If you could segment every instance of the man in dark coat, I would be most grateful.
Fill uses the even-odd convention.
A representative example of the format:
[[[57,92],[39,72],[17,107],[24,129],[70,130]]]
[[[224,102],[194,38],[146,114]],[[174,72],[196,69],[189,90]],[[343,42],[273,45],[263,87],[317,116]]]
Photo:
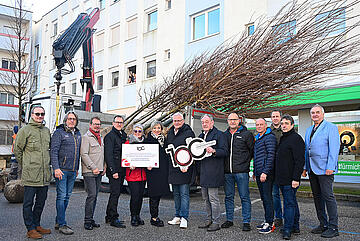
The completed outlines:
[[[125,168],[121,167],[122,144],[125,143],[127,136],[125,132],[122,129],[124,125],[124,119],[121,115],[116,115],[113,120],[113,126],[111,131],[105,136],[104,141],[104,149],[105,161],[107,165],[107,172],[106,174],[109,179],[110,187],[110,194],[107,206],[106,214],[105,218],[106,222],[110,222],[110,225],[119,228],[125,228],[123,222],[118,219],[119,216],[117,208],[118,206],[118,202],[125,175]]]
[[[288,115],[284,115],[281,119],[281,126],[283,133],[277,151],[275,166],[275,183],[279,186],[283,196],[284,202],[284,219],[285,219],[283,231],[283,239],[290,239],[292,233],[299,233],[299,220],[300,216],[298,204],[296,198],[296,192],[299,186],[304,164],[305,164],[305,144],[302,138],[294,129],[294,121],[292,117]]]
[[[198,228],[207,228],[207,231],[216,231],[220,229],[219,221],[220,217],[220,203],[219,199],[218,188],[224,184],[224,160],[228,155],[228,144],[223,133],[214,126],[214,121],[212,115],[205,114],[201,119],[203,132],[198,136],[208,142],[215,140],[217,144],[207,147],[206,151],[209,155],[200,161],[200,184],[202,192],[202,196],[205,202],[207,214],[207,219],[205,223]]]
[[[175,217],[171,220],[167,222],[171,225],[176,225],[180,224],[180,228],[187,229],[187,222],[189,215],[189,206],[190,202],[189,191],[190,185],[192,182],[194,171],[193,165],[186,167],[174,167],[171,162],[169,165],[169,184],[172,184],[175,206]],[[168,144],[172,144],[175,148],[182,145],[186,145],[186,139],[190,137],[194,138],[195,135],[190,126],[184,123],[184,119],[182,113],[177,112],[173,116],[173,126],[169,129],[167,139],[168,137]]]
[[[254,154],[254,170],[253,179],[256,179],[260,194],[262,200],[265,213],[265,222],[257,226],[260,233],[265,234],[269,233],[274,231],[273,223],[274,215],[273,202],[272,198],[273,176],[273,170],[277,144],[275,135],[271,131],[271,129],[267,127],[266,120],[262,118],[256,120],[256,129],[258,133],[255,137]]]

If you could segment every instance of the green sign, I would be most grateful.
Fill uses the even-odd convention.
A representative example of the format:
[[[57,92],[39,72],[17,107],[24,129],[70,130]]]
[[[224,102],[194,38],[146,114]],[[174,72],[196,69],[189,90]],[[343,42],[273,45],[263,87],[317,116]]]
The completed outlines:
[[[360,176],[360,161],[338,161],[338,171],[337,175],[348,176]]]

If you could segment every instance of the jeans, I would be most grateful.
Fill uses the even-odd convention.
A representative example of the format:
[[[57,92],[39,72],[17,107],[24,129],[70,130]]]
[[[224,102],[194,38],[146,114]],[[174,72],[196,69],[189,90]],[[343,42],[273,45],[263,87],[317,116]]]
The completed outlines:
[[[140,215],[141,207],[142,209],[143,195],[145,187],[146,181],[129,181],[128,184],[129,185],[131,198],[130,199],[130,210],[131,216],[133,216]]]
[[[280,190],[278,185],[274,183],[273,186],[272,196],[273,198],[273,203],[275,215],[276,220],[277,219],[282,219],[283,217],[281,202],[280,194]]]
[[[118,211],[118,201],[120,196],[122,185],[123,187],[124,176],[119,176],[119,178],[117,179],[115,179],[111,176],[109,176],[110,192],[109,198],[106,211],[106,219],[110,221],[112,221],[118,219],[119,216]]]
[[[294,188],[293,189],[291,185],[283,186],[281,184],[280,188],[283,196],[284,204],[284,231],[290,234],[292,230],[298,230],[299,228],[299,222],[300,214],[298,205],[296,197],[296,193],[298,188]]]
[[[219,224],[220,214],[220,203],[219,199],[218,188],[213,188],[201,187],[202,195],[202,197],[205,202],[206,209],[207,215],[207,220],[210,221],[211,221],[216,224]]]
[[[273,182],[272,177],[267,176],[265,183],[260,181],[260,176],[256,176],[256,180],[259,190],[265,213],[265,222],[269,224],[273,224],[274,214],[273,204],[272,193]]]
[[[225,195],[225,201],[226,215],[227,221],[233,221],[234,213],[234,205],[235,187],[235,183],[236,183],[238,191],[241,201],[242,209],[242,213],[243,223],[250,223],[251,217],[251,205],[249,189],[249,173],[237,173],[235,174],[225,174],[225,181],[224,185]]]
[[[23,212],[23,216],[25,225],[28,231],[35,229],[38,226],[40,226],[40,222],[41,216],[47,197],[48,186],[40,187],[24,186]],[[34,197],[35,199],[35,205],[34,202]]]
[[[329,227],[334,229],[338,229],[338,220],[337,205],[336,200],[333,193],[333,189],[334,175],[317,175],[310,171],[309,175],[310,183],[313,195],[316,210],[318,219],[322,227]],[[327,210],[329,218],[328,219],[325,210],[325,205]]]
[[[189,215],[189,206],[190,202],[189,191],[189,184],[174,184],[172,185],[174,198],[175,206],[175,216],[178,217],[182,217],[186,219],[188,219]]]
[[[151,218],[157,218],[158,216],[159,209],[159,205],[161,197],[162,196],[157,196],[153,197],[150,197],[149,200],[149,206],[150,210]]]
[[[93,217],[96,205],[97,197],[100,188],[102,176],[99,174],[100,175],[90,176],[84,176],[85,191],[87,192],[87,196],[85,204],[85,215],[84,222],[87,223],[93,223],[94,221]]]

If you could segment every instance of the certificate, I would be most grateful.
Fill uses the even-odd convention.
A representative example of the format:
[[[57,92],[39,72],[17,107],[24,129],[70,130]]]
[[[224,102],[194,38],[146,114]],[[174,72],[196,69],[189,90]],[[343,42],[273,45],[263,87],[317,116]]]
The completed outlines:
[[[159,168],[159,144],[122,144],[122,157],[121,166],[124,167],[128,167],[132,166],[139,167],[148,167],[150,166],[154,168]]]

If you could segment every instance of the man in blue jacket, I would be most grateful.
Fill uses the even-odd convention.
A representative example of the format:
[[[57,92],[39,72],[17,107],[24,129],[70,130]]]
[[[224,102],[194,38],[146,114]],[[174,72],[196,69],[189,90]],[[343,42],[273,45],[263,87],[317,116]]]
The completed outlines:
[[[321,234],[322,237],[331,238],[339,235],[338,230],[338,221],[337,204],[333,192],[334,173],[337,173],[338,167],[338,157],[340,145],[340,139],[337,126],[324,120],[324,111],[323,107],[317,104],[310,111],[311,118],[315,124],[307,129],[305,137],[305,165],[303,175],[304,177],[308,172],[313,195],[317,215],[320,225],[312,230],[311,233],[317,234]],[[325,205],[328,212],[329,219],[326,214]]]
[[[273,170],[276,150],[277,142],[275,135],[271,131],[271,129],[267,127],[266,120],[262,118],[256,120],[256,131],[259,133],[255,136],[254,155],[254,170],[253,179],[256,180],[259,190],[265,213],[265,222],[257,226],[260,233],[265,234],[269,233],[274,231],[273,221],[274,217],[273,201],[272,197],[273,177]]]
[[[56,220],[55,229],[59,229],[59,232],[69,236],[75,232],[66,224],[65,213],[67,208],[79,167],[81,136],[80,131],[77,129],[78,119],[77,115],[73,112],[68,112],[64,119],[64,123],[58,126],[51,139],[51,147],[50,156],[51,162],[54,172],[57,193],[56,204],[56,209],[57,213]]]
[[[203,198],[205,202],[207,215],[207,219],[204,224],[199,226],[199,228],[207,228],[207,231],[216,231],[220,229],[219,221],[220,217],[220,203],[219,199],[218,188],[224,184],[224,161],[228,154],[228,144],[223,133],[214,126],[214,121],[212,115],[205,114],[201,119],[202,129],[202,133],[198,136],[208,142],[215,140],[217,144],[207,147],[206,151],[209,155],[200,161],[200,184]]]

